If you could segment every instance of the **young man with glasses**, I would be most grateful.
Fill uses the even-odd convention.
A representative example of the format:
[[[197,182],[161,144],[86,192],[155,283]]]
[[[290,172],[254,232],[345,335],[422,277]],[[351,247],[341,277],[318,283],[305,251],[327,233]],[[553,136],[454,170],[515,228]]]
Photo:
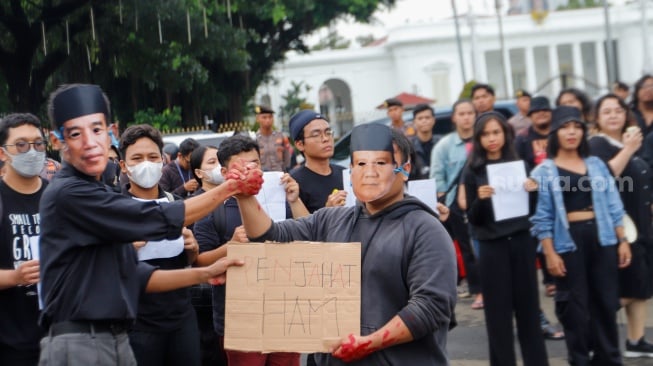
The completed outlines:
[[[322,115],[311,110],[303,110],[293,116],[289,123],[291,136],[298,150],[304,155],[305,163],[290,173],[300,186],[300,198],[311,213],[323,207],[343,206],[345,202],[347,192],[343,190],[343,167],[329,163],[334,151],[334,145],[333,132],[327,119]]]
[[[39,201],[48,182],[39,176],[45,162],[46,143],[41,128],[40,121],[33,114],[10,114],[0,121],[0,159],[6,165],[6,174],[0,182],[0,267],[0,334],[0,365],[37,365],[39,356],[39,341],[44,334],[38,324],[39,312],[36,284],[39,280],[39,266],[38,253],[32,252],[38,248],[40,228]]]

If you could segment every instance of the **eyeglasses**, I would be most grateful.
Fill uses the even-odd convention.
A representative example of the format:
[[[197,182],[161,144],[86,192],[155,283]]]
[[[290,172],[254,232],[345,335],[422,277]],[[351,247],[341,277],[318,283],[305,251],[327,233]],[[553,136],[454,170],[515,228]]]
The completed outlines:
[[[2,146],[6,148],[11,146],[15,147],[18,153],[20,154],[28,152],[30,148],[30,145],[32,145],[35,151],[41,152],[45,151],[47,146],[47,142],[42,140],[38,140],[33,142],[19,141],[14,144],[6,144]]]
[[[323,131],[313,131],[308,135],[304,137],[307,138],[318,138],[323,136],[329,138],[333,137],[334,133],[333,130],[329,129],[327,129]]]

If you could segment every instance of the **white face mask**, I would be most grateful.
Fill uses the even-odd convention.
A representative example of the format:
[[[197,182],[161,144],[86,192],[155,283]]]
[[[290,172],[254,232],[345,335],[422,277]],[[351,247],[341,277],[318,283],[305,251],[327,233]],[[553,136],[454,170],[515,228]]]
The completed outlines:
[[[29,178],[39,175],[45,165],[46,156],[45,152],[40,152],[31,148],[26,152],[21,154],[11,155],[5,149],[5,153],[11,157],[11,161],[10,163],[13,169],[22,177]]]
[[[141,187],[146,189],[154,187],[159,181],[162,175],[163,162],[155,162],[145,161],[133,166],[127,166],[128,174],[130,179],[136,184]]]
[[[216,167],[209,171],[202,170],[202,172],[206,173],[209,177],[205,178],[207,181],[213,184],[218,185],[224,182],[224,178],[221,173],[221,166],[218,164]]]

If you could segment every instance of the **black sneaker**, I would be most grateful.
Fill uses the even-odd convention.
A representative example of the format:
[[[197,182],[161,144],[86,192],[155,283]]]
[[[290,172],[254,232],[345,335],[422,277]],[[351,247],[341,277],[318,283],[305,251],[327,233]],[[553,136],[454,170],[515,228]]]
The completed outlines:
[[[626,341],[626,350],[624,353],[624,358],[642,358],[646,357],[653,358],[653,344],[649,343],[642,337],[637,343],[636,345],[631,345],[629,341]]]

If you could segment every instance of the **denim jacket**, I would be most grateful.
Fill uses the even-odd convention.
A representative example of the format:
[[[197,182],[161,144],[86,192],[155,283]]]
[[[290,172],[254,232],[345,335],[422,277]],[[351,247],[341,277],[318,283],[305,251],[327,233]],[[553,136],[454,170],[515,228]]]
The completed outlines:
[[[464,143],[456,131],[455,131],[441,138],[433,149],[431,155],[430,178],[435,178],[436,182],[436,189],[438,193],[446,193],[452,185],[458,185],[460,176],[459,174],[462,170],[467,160],[467,152]],[[445,204],[450,207],[456,196],[457,189],[451,189],[446,197]],[[458,177],[458,182],[454,180]]]
[[[569,226],[560,183],[558,169],[552,160],[546,159],[532,171],[531,176],[538,184],[538,200],[535,214],[530,219],[532,224],[531,233],[540,241],[546,238],[552,238],[554,247],[557,253],[563,253],[577,250],[569,231]],[[614,180],[606,165],[599,158],[591,156],[584,159],[591,189],[592,202],[598,229],[599,242],[601,246],[609,246],[618,244],[615,229],[623,225],[624,208]]]

